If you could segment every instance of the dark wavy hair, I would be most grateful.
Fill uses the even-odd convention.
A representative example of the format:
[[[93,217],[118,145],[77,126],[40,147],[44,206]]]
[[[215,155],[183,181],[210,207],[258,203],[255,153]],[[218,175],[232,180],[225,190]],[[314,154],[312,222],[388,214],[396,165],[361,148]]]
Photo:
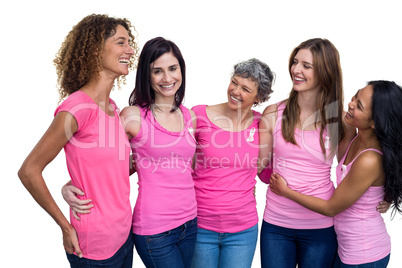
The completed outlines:
[[[166,53],[172,52],[177,59],[179,63],[182,76],[182,83],[179,89],[176,93],[173,107],[171,112],[174,112],[182,103],[185,93],[185,74],[186,72],[184,59],[179,49],[175,43],[162,37],[156,37],[145,43],[139,58],[136,78],[135,87],[129,98],[129,105],[137,105],[143,108],[146,108],[147,112],[151,109],[151,105],[155,103],[155,93],[151,86],[151,64],[161,56]]]
[[[392,203],[392,208],[402,214],[401,202],[402,204],[402,88],[394,82],[381,80],[379,81],[371,81],[367,83],[373,87],[372,106],[372,116],[377,137],[381,145],[383,153],[383,168],[386,176],[385,187],[385,201]]]
[[[85,17],[76,25],[72,29],[66,37],[53,62],[56,67],[58,88],[60,96],[60,101],[64,98],[78,90],[102,70],[101,59],[103,49],[106,39],[112,36],[116,33],[116,29],[118,25],[123,26],[128,32],[130,38],[129,43],[134,51],[134,55],[130,58],[130,69],[134,69],[139,50],[134,35],[136,32],[134,26],[131,25],[130,21],[125,18],[115,18],[105,15],[93,14]],[[117,80],[120,87],[120,81],[125,82],[125,76],[121,76]]]
[[[295,57],[299,50],[304,49],[310,50],[313,56],[313,63],[315,76],[319,83],[321,90],[317,99],[317,106],[319,109],[317,116],[316,123],[320,128],[320,145],[323,153],[325,154],[325,147],[323,134],[325,129],[327,129],[330,137],[330,147],[331,155],[335,154],[339,142],[344,136],[344,131],[342,123],[343,101],[343,93],[342,74],[339,54],[335,46],[328,39],[314,38],[303,42],[293,50],[290,56],[288,68],[290,76],[293,80],[293,75],[291,70]],[[298,92],[292,88],[288,100],[286,107],[283,113],[282,126],[282,134],[285,140],[293,144],[297,144],[294,135],[294,129],[300,118],[300,108],[297,102]]]

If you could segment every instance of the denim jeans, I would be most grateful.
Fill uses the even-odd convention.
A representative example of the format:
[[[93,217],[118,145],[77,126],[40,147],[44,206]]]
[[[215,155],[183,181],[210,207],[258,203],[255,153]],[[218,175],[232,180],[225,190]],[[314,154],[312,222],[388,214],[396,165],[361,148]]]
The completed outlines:
[[[258,235],[258,223],[254,226],[241,232],[231,233],[220,233],[199,228],[198,230],[196,246],[195,247],[192,268],[237,268],[246,268],[251,266],[255,251]]]
[[[134,244],[132,231],[130,231],[129,237],[125,243],[121,247],[111,258],[103,260],[95,260],[84,258],[79,258],[77,255],[73,254],[66,253],[71,268],[96,268],[100,267],[105,268],[132,268],[133,258],[133,248]]]
[[[295,268],[297,263],[299,268],[315,268],[332,267],[336,255],[337,245],[336,235],[333,226],[328,228],[318,229],[291,229],[273,225],[263,221],[262,225],[260,241],[261,251],[261,260],[262,268]]]
[[[154,267],[163,268],[167,267],[172,268],[177,268],[190,267],[193,255],[195,242],[197,235],[197,218],[189,221],[178,227],[162,233],[153,235],[140,235],[134,234],[134,241],[137,252],[146,267]]]
[[[386,268],[388,264],[390,259],[390,255],[388,255],[382,259],[379,260],[374,262],[362,264],[354,265],[350,265],[342,263],[338,255],[336,257],[335,263],[333,268]]]

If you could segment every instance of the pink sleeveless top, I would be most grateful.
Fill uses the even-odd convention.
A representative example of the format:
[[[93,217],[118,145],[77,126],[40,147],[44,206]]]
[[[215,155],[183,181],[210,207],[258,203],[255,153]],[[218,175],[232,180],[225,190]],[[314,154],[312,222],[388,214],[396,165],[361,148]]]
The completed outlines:
[[[327,151],[327,159],[323,155],[320,144],[320,130],[306,131],[295,129],[295,138],[297,145],[286,142],[283,138],[281,129],[283,112],[285,105],[283,102],[278,105],[278,111],[276,123],[273,133],[273,172],[280,174],[287,180],[289,187],[300,193],[313,196],[327,200],[331,197],[334,191],[334,185],[330,178],[330,174],[333,157],[328,157],[329,153],[329,148]],[[266,205],[264,215],[264,220],[271,224],[287,228],[296,229],[315,229],[331,227],[333,224],[333,218],[325,216],[310,210],[289,199],[275,194],[268,188],[266,196]],[[328,145],[329,143],[329,137],[326,131],[324,133]]]
[[[335,230],[337,234],[338,244],[338,253],[340,258],[343,263],[353,265],[368,263],[379,260],[390,254],[391,248],[390,238],[387,232],[384,221],[380,213],[375,208],[384,197],[384,186],[377,187],[370,187],[352,206],[335,216]],[[370,149],[364,150],[357,155],[348,165],[344,165],[345,158],[353,141],[358,135],[356,136],[349,145],[347,151],[339,163],[336,170],[337,180],[338,186],[346,176],[351,168],[354,162],[360,154],[366,151],[371,150],[382,154],[382,152],[375,149]]]
[[[221,129],[210,121],[206,113],[206,105],[200,105],[192,108],[197,116],[197,125],[196,138],[198,143],[197,150],[195,170],[193,175],[195,186],[198,209],[198,226],[204,229],[221,233],[228,232],[232,233],[242,231],[252,227],[258,223],[258,217],[256,207],[256,201],[253,192],[256,181],[257,167],[259,148],[259,143],[258,126],[260,117],[260,113],[253,111],[254,116],[250,125],[247,129],[237,132],[232,132]]]
[[[173,229],[196,217],[197,210],[192,172],[191,166],[196,146],[193,131],[190,112],[183,106],[179,106],[184,118],[185,126],[181,132],[172,132],[167,130],[160,125],[153,116],[152,111],[145,112],[145,108],[140,108],[141,116],[141,127],[139,133],[130,140],[133,156],[135,160],[138,177],[139,192],[134,210],[133,221],[133,233],[140,235],[153,235]]]

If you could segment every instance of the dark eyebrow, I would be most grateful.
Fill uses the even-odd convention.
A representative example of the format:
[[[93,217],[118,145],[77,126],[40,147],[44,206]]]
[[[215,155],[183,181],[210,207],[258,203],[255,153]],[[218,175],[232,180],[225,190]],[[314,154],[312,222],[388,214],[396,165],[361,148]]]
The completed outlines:
[[[151,70],[160,70],[163,68],[159,67],[152,67]],[[170,66],[167,68],[175,67],[179,66],[179,64],[174,64]]]
[[[119,37],[114,40],[116,41],[121,40],[125,41],[127,39],[124,37]]]
[[[358,100],[358,102],[364,111],[364,108],[365,110],[364,106],[360,100]],[[358,90],[355,96],[357,97],[359,92],[361,91],[359,90]]]

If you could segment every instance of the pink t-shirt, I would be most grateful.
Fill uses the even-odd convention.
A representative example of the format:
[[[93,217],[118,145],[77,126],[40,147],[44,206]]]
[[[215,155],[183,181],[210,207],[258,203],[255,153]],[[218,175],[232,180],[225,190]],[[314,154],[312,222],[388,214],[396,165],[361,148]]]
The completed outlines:
[[[330,174],[333,157],[329,157],[325,158],[322,152],[320,144],[320,130],[306,131],[295,129],[295,138],[297,145],[286,142],[283,138],[281,129],[282,115],[286,104],[282,103],[278,105],[278,114],[276,124],[273,133],[273,172],[278,173],[286,179],[289,187],[298,192],[327,200],[331,197],[334,191],[334,185],[330,178]],[[333,218],[321,215],[308,209],[289,199],[275,194],[268,188],[266,196],[266,205],[264,215],[264,220],[271,224],[287,228],[296,229],[315,229],[331,227],[333,224]],[[327,132],[323,131],[326,138],[326,145],[330,144]],[[326,153],[329,155],[329,148]]]
[[[130,141],[138,175],[139,194],[135,205],[132,225],[134,233],[140,235],[153,235],[173,229],[196,217],[197,211],[191,165],[195,150],[196,145],[194,140],[191,116],[188,110],[183,106],[179,106],[184,118],[185,126],[181,132],[171,132],[162,127],[155,119],[151,111],[145,112],[145,108],[140,108],[141,116],[141,127],[139,133],[134,137]]]
[[[258,112],[253,111],[254,115],[253,120],[248,128],[242,131],[236,132],[232,132],[226,131],[213,124],[207,117],[205,104],[191,108],[197,116],[197,129],[196,134],[197,146],[196,163],[193,176],[194,180],[197,200],[198,214],[198,227],[217,232],[228,232],[232,233],[242,231],[251,227],[258,223],[258,217],[256,207],[256,201],[253,192],[254,187],[256,183],[257,166],[259,147],[258,125],[260,117]]]
[[[344,264],[354,265],[368,263],[377,261],[385,257],[390,254],[391,248],[390,236],[388,235],[385,224],[380,212],[376,211],[376,207],[384,197],[384,186],[371,187],[350,207],[334,217],[334,223],[338,241],[338,253],[341,260]],[[381,154],[383,153],[375,149],[368,149],[361,152],[348,165],[344,165],[345,158],[354,139],[353,139],[346,152],[336,169],[337,183],[339,185],[348,173],[357,157],[362,153],[369,150],[375,151]]]
[[[83,190],[85,196],[79,196],[80,199],[92,199],[94,206],[89,214],[80,215],[81,221],[77,221],[70,212],[70,220],[78,235],[79,244],[85,258],[100,260],[110,258],[126,241],[130,233],[132,213],[130,202],[129,163],[129,156],[130,150],[127,138],[119,119],[118,110],[114,102],[110,100],[114,110],[114,116],[110,116],[103,112],[95,102],[85,93],[81,91],[77,91],[64,100],[55,111],[55,116],[58,112],[66,111],[73,115],[78,124],[78,130],[64,147],[68,170],[71,177],[72,184]]]

